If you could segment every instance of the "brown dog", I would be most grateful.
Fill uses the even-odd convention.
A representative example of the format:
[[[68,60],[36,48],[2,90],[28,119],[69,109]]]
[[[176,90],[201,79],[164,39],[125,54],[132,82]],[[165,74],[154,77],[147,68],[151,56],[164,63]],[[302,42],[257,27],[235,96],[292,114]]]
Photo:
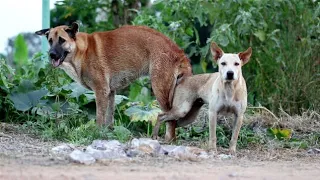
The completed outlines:
[[[71,27],[63,26],[37,31],[36,34],[46,36],[50,45],[49,55],[53,66],[62,68],[71,78],[80,83],[85,87],[94,91],[96,96],[97,116],[97,123],[101,125],[105,124],[112,125],[113,121],[115,90],[125,87],[140,76],[150,74],[153,91],[161,107],[165,111],[171,109],[174,90],[177,84],[183,80],[186,76],[192,75],[191,66],[189,60],[181,49],[167,37],[160,33],[147,27],[141,26],[124,26],[113,31],[101,32],[97,32],[90,34],[78,32],[79,27],[77,23],[73,23]]]
[[[210,133],[209,140],[209,146],[216,152],[216,125],[218,113],[224,112],[233,113],[235,116],[234,126],[230,143],[230,153],[235,155],[238,136],[243,120],[243,115],[246,109],[247,103],[247,94],[246,83],[242,75],[241,67],[248,62],[252,53],[251,47],[244,52],[236,54],[224,53],[215,43],[211,43],[211,51],[214,59],[218,64],[219,72],[210,74],[203,74],[187,77],[185,79],[182,83],[177,86],[175,90],[172,109],[170,111],[166,111],[158,116],[158,121],[153,132],[153,138],[157,138],[160,124],[163,121],[170,121],[177,120],[176,122],[178,126],[183,126],[189,124],[194,121],[203,103],[209,104],[209,129]],[[175,138],[175,125],[173,122],[171,126],[167,126],[166,136],[166,140],[169,141]],[[200,98],[202,102],[199,101]]]

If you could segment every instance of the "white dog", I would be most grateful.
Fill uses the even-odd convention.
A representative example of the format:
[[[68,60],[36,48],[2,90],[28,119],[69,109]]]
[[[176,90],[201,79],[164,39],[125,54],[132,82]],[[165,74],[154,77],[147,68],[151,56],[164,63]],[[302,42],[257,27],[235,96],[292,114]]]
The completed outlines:
[[[237,54],[226,53],[213,42],[211,45],[211,51],[213,58],[218,64],[219,72],[210,74],[201,74],[188,77],[180,84],[176,87],[174,95],[173,106],[171,110],[159,114],[157,123],[153,132],[153,137],[156,138],[158,134],[160,123],[164,121],[168,121],[171,123],[167,123],[166,140],[169,141],[175,139],[175,131],[176,125],[183,126],[194,121],[197,114],[203,103],[209,104],[209,129],[210,133],[209,140],[209,146],[216,152],[216,133],[217,115],[222,112],[233,113],[235,117],[231,141],[230,142],[230,153],[235,155],[237,141],[239,133],[243,120],[243,116],[247,106],[247,92],[246,83],[242,75],[241,67],[248,62],[252,53],[251,47],[245,51]]]

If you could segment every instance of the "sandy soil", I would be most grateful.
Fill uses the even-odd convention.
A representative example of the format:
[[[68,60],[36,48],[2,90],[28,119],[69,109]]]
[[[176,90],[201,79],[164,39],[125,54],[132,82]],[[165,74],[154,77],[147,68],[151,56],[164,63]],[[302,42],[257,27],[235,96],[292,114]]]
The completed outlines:
[[[240,150],[237,157],[229,160],[220,160],[216,158],[205,160],[187,160],[175,159],[168,157],[156,157],[136,158],[129,160],[115,160],[101,161],[93,165],[86,166],[72,163],[64,156],[58,156],[51,153],[50,149],[60,143],[55,141],[45,142],[34,137],[5,129],[0,127],[0,179],[30,179],[34,180],[39,179],[83,179],[87,180],[104,179],[111,179],[115,180],[122,179],[200,179],[220,179],[224,180],[233,179],[265,179],[269,180],[288,179],[320,179],[320,155],[308,155],[306,151],[286,150],[262,150],[260,149]]]

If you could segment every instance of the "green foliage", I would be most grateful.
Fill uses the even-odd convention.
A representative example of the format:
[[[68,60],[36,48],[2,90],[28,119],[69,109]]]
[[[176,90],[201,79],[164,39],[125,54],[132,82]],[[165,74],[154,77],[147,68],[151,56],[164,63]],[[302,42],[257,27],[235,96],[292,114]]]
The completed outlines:
[[[71,23],[76,21],[81,22],[80,30],[84,30],[90,33],[95,31],[110,30],[114,29],[122,25],[126,24],[130,24],[134,17],[138,14],[136,11],[145,6],[149,3],[149,0],[86,0],[62,0],[64,1],[59,1],[54,5],[56,6],[51,12],[51,25],[54,27],[58,25],[70,25]]]
[[[14,42],[14,61],[16,65],[20,67],[27,64],[28,58],[28,47],[26,41],[24,39],[23,35],[19,34],[16,38]]]
[[[40,101],[48,92],[47,90],[41,89],[43,90],[38,90],[32,91],[25,93],[16,93],[9,95],[9,99],[13,102],[15,108],[20,111],[25,111],[29,110],[33,107],[36,107],[40,102]]]
[[[241,52],[250,46],[254,49],[250,64],[244,66],[244,76],[247,81],[250,104],[261,104],[276,112],[281,108],[290,113],[299,113],[305,109],[320,110],[318,94],[320,87],[320,70],[318,61],[320,45],[319,41],[320,33],[320,7],[318,1],[301,1],[297,0],[271,1],[264,0],[260,1],[242,0],[229,1],[189,0],[185,1],[169,0],[158,0],[150,8],[140,12],[132,23],[146,25],[156,29],[168,36],[187,52],[192,61],[194,73],[200,73],[217,69],[216,64],[211,70],[212,59],[209,50],[210,42],[215,41],[227,52]]]
[[[291,138],[291,133],[292,133],[290,129],[286,129],[272,128],[268,128],[268,132],[270,135],[271,136],[272,136],[280,140],[289,139]]]
[[[9,102],[7,100],[6,96],[10,91],[10,90],[14,85],[12,82],[12,76],[14,76],[14,70],[8,65],[7,65],[5,60],[4,59],[0,59],[0,118],[2,118],[4,114],[8,113],[9,111],[7,107]]]
[[[10,83],[10,79],[14,74],[14,69],[13,69],[8,65],[7,65],[5,60],[4,59],[0,59],[0,86],[1,90],[5,91],[9,91],[7,90],[13,86],[13,85],[14,84]]]
[[[156,124],[157,117],[161,110],[158,106],[156,102],[152,102],[146,105],[145,105],[142,103],[132,103],[132,105],[127,109],[124,112],[125,115],[129,116],[132,122],[140,121],[151,122],[153,126]]]
[[[151,87],[150,78],[148,77],[141,77],[136,81],[131,84],[130,87],[128,96],[131,101],[140,101],[146,104],[153,100],[155,98],[151,96]]]

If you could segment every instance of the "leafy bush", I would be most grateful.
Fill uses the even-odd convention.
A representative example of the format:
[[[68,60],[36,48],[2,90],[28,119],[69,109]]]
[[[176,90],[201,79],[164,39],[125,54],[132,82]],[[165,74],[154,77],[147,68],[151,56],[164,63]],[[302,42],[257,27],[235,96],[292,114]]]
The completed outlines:
[[[211,69],[212,58],[209,52],[210,42],[215,41],[227,52],[237,52],[245,50],[249,46],[253,47],[253,56],[251,62],[244,67],[244,75],[247,81],[249,96],[249,102],[254,105],[261,104],[276,112],[281,108],[292,114],[300,113],[306,109],[320,110],[318,97],[320,86],[319,50],[320,8],[318,1],[301,1],[297,0],[271,1],[264,0],[260,1],[244,0],[227,1],[193,0],[184,1],[172,0],[157,0],[151,8],[140,12],[134,21],[136,25],[140,24],[152,27],[166,34],[183,48],[192,59],[194,73],[210,72],[217,69],[215,63]]]

